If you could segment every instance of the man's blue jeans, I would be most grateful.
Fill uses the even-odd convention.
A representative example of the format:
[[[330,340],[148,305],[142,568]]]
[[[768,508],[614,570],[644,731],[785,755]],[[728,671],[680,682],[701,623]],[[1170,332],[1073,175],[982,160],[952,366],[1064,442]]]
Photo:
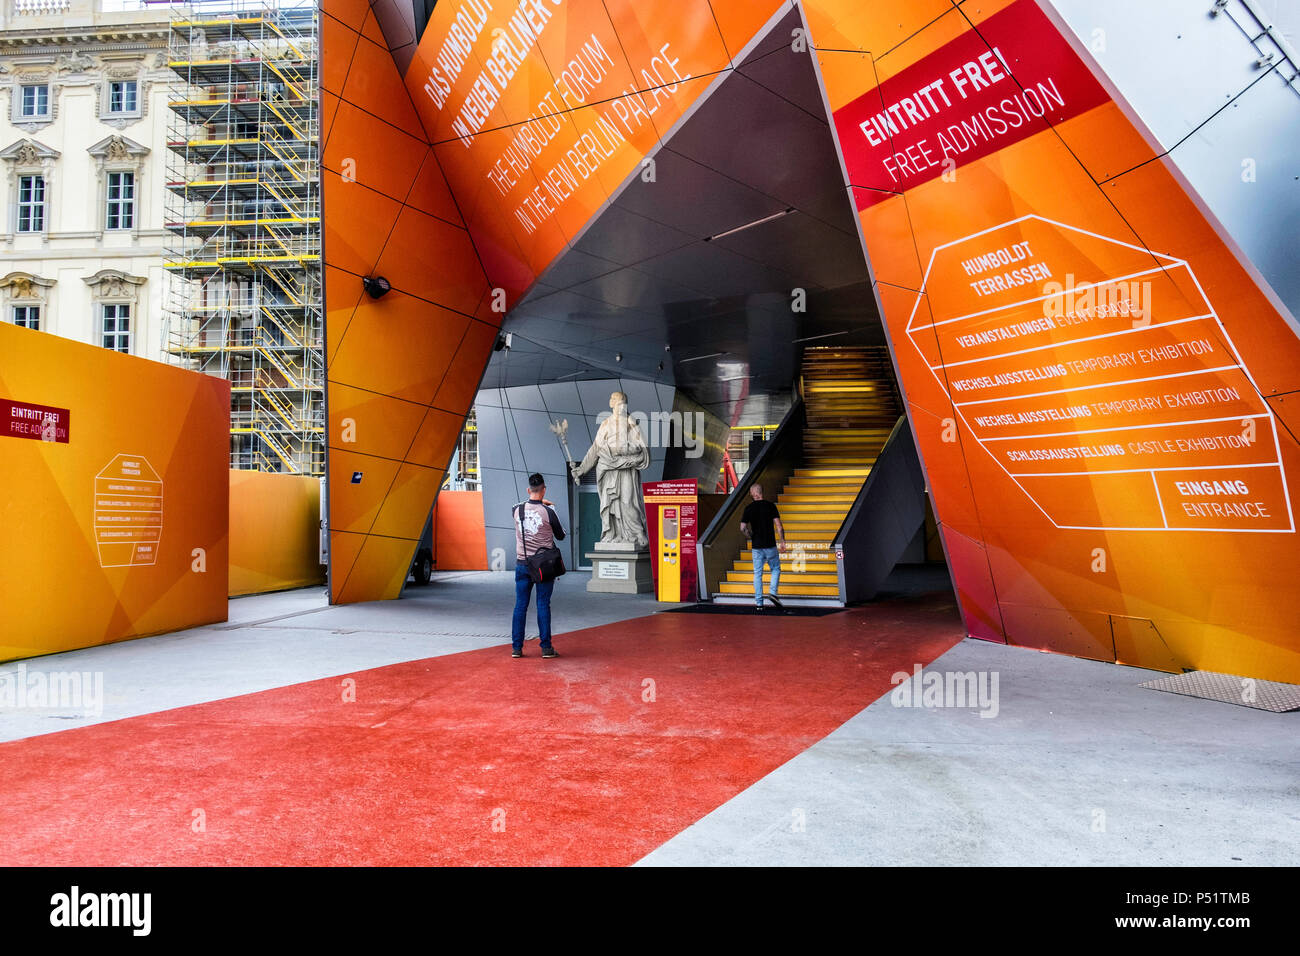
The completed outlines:
[[[529,575],[527,565],[521,561],[516,563],[516,602],[513,618],[512,641],[514,650],[522,650],[524,641],[527,614],[534,583]],[[537,618],[539,629],[541,647],[544,651],[551,649],[551,635],[550,602],[555,581],[554,579],[536,584],[537,592]]]
[[[765,562],[771,571],[770,594],[777,594],[781,569],[779,548],[774,546],[770,548],[753,548],[754,586],[756,606],[762,607],[763,603],[762,575]]]

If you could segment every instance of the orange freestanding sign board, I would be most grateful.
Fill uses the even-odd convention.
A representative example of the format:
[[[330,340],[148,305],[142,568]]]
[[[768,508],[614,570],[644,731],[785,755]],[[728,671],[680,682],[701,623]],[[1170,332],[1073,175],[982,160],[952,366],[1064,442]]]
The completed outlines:
[[[8,546],[0,551],[0,591],[5,595],[5,633],[0,639],[0,660],[40,655],[226,620],[227,615],[229,438],[229,382],[0,322],[0,409],[12,424],[0,437],[5,463],[0,511]],[[40,420],[53,425],[35,439],[23,425],[33,407],[49,409]]]

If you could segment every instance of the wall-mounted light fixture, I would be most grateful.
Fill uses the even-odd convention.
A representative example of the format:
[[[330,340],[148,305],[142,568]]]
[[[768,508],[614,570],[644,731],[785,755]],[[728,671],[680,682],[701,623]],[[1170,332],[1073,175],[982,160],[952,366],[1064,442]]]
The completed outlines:
[[[499,333],[499,334],[493,346],[493,351],[498,352],[504,350],[508,350],[512,347],[513,333]]]

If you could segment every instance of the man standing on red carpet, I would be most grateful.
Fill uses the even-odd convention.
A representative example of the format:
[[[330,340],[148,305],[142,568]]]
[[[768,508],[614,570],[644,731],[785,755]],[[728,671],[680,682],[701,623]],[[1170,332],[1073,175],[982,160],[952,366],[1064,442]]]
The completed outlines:
[[[529,476],[529,498],[512,509],[516,541],[516,603],[514,611],[512,634],[512,658],[522,658],[525,628],[531,593],[534,585],[526,560],[526,555],[535,554],[538,550],[554,546],[554,541],[565,539],[565,533],[551,502],[544,497],[546,488],[543,476],[539,472]],[[552,645],[551,636],[550,602],[555,581],[551,579],[536,583],[537,593],[537,617],[543,659],[559,657]]]

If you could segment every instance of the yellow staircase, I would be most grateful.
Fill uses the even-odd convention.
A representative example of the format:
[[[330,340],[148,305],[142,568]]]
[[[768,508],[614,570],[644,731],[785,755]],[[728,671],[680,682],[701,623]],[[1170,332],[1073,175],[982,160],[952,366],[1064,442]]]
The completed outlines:
[[[801,375],[806,417],[802,463],[775,498],[789,548],[781,555],[782,568],[778,595],[783,598],[839,601],[841,596],[833,542],[899,416],[888,354],[884,348],[810,348],[805,351]],[[753,600],[753,551],[747,545],[717,588],[720,598],[744,596]],[[770,587],[770,572],[762,574],[765,593]],[[765,497],[771,498],[772,489],[765,488]]]

